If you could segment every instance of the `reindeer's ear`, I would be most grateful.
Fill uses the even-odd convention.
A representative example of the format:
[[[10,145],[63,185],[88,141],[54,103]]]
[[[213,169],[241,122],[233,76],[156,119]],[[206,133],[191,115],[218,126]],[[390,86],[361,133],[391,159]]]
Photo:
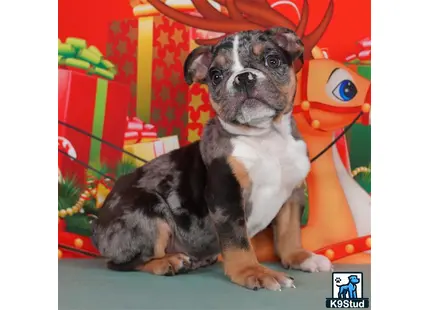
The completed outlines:
[[[287,28],[278,27],[272,28],[265,32],[271,37],[273,41],[290,55],[292,62],[299,58],[302,59],[304,50],[304,45],[301,40],[296,34],[295,32]]]
[[[208,71],[212,58],[211,48],[207,46],[200,46],[193,50],[188,56],[185,62],[184,67],[184,74],[185,80],[189,86],[194,82],[203,83]]]

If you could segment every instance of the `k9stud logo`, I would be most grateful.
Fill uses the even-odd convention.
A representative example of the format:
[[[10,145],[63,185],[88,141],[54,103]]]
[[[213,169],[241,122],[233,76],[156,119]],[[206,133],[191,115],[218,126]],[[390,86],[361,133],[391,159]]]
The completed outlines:
[[[363,272],[332,272],[332,297],[326,299],[326,308],[369,308],[369,298],[363,298]]]

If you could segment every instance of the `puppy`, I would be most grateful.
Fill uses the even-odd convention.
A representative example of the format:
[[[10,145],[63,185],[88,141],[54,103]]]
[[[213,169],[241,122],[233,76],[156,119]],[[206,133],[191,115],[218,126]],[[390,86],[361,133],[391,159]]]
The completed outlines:
[[[217,115],[207,123],[201,140],[157,158],[117,181],[101,209],[93,228],[93,242],[103,256],[108,259],[108,267],[115,270],[130,271],[138,270],[160,275],[175,275],[215,263],[218,255],[222,253],[225,273],[233,282],[250,289],[264,288],[274,290],[294,286],[293,279],[284,273],[271,270],[258,262],[250,241],[251,237],[272,224],[274,231],[276,250],[284,266],[309,271],[327,271],[331,269],[330,260],[302,249],[300,237],[300,220],[303,207],[303,182],[310,168],[306,145],[300,138],[291,115],[296,87],[296,78],[292,63],[302,55],[304,46],[295,33],[288,29],[275,28],[265,31],[248,31],[229,36],[213,47],[200,46],[187,57],[184,68],[185,79],[190,84],[195,82],[208,84],[211,103]]]

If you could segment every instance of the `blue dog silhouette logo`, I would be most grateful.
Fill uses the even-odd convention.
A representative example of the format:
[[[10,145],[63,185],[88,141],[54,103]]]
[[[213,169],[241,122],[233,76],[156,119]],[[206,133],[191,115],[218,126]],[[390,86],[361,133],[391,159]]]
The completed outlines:
[[[369,298],[363,298],[363,272],[332,272],[332,297],[326,298],[326,308],[369,308]]]
[[[356,299],[358,298],[357,293],[357,286],[360,282],[360,280],[357,275],[352,275],[348,276],[348,282],[344,284],[338,284],[341,282],[341,278],[337,277],[335,280],[337,287],[339,288],[338,293],[338,298],[343,298],[343,299],[347,298],[352,299]]]

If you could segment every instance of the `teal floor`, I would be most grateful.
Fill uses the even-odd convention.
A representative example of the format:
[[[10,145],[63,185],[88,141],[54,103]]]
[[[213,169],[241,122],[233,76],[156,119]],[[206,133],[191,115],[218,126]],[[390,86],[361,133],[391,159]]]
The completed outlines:
[[[245,309],[249,310],[254,309],[262,310],[273,309],[310,310],[325,309],[325,299],[331,296],[331,273],[316,273],[312,274],[296,271],[289,272],[295,279],[296,288],[285,289],[280,292],[263,291],[251,291],[232,284],[223,274],[220,264],[193,272],[189,274],[172,277],[161,277],[137,272],[123,273],[111,271],[106,269],[103,261],[97,259],[91,260],[79,260],[65,259],[59,261],[59,310],[106,310],[175,309],[186,310],[197,309],[201,310],[212,309]],[[363,271],[363,277],[364,297],[370,297],[370,265],[335,265],[335,271]],[[282,269],[277,265],[270,265],[276,269]]]

